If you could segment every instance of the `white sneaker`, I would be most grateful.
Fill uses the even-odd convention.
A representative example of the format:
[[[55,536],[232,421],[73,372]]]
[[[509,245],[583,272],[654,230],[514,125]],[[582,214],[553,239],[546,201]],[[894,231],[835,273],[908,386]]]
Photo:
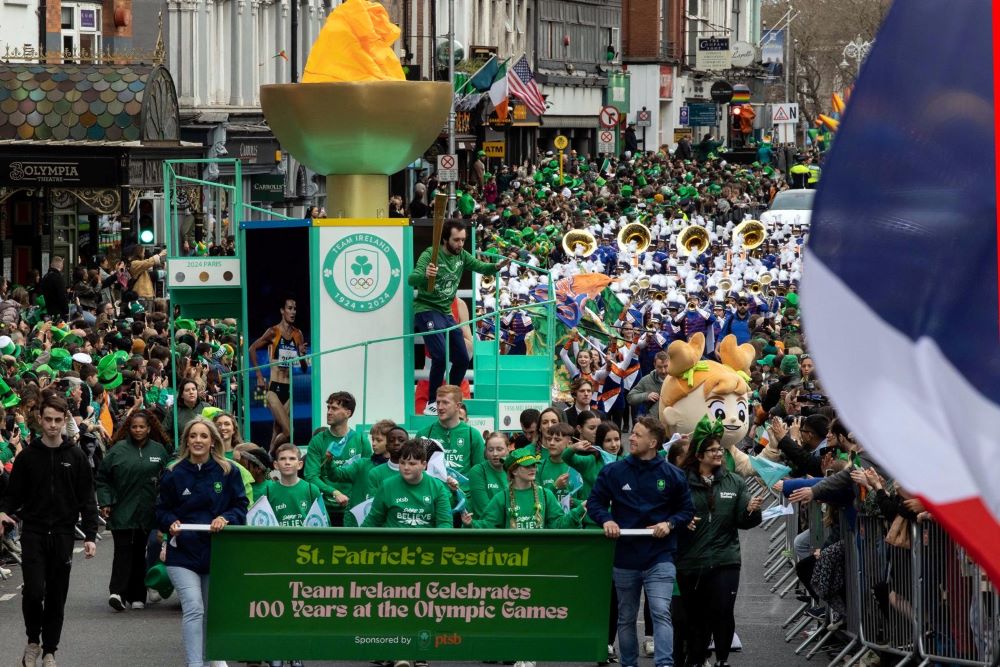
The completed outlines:
[[[124,611],[127,607],[118,594],[111,594],[108,599],[108,603],[111,608],[117,612]]]
[[[134,610],[141,610],[145,609],[145,605],[143,602],[139,601],[135,601],[131,603],[131,609]]]
[[[25,647],[22,658],[21,666],[26,667],[35,667],[37,661],[41,655],[41,648],[39,644],[33,643],[28,643]]]
[[[0,566],[0,579],[6,579],[12,577],[12,571],[9,569]]]
[[[654,640],[651,638],[644,640],[643,645],[643,652],[646,657],[653,657],[655,652]]]
[[[56,662],[53,654],[45,654],[43,657],[42,667],[58,667]]]
[[[162,596],[155,590],[151,588],[147,588],[147,604],[154,604],[158,602],[162,601]]]
[[[743,649],[742,643],[738,635],[734,631],[733,639],[731,643],[731,652],[741,652]]]
[[[393,662],[393,667],[411,667],[411,662],[407,660],[397,660]]]
[[[437,416],[438,412],[437,411],[437,407],[436,402],[428,402],[423,411],[423,415],[428,416]]]

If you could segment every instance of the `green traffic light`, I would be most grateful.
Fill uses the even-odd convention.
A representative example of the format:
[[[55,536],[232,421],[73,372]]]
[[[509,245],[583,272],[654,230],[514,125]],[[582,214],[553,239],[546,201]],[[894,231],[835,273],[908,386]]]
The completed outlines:
[[[139,237],[140,243],[145,244],[152,244],[154,241],[154,234],[152,230],[146,230],[140,231]]]

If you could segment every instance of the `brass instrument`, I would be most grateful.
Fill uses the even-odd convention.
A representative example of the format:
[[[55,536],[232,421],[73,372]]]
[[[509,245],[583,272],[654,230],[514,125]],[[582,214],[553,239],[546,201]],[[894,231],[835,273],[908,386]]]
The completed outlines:
[[[499,299],[502,300],[506,297],[509,298],[511,293],[509,288],[505,287],[502,287],[499,292]]]
[[[496,285],[496,277],[493,275],[486,275],[481,278],[480,284],[480,292],[492,292]]]
[[[648,227],[638,222],[634,222],[628,224],[621,229],[618,235],[617,240],[620,247],[636,253],[641,253],[645,251],[651,243],[651,233]],[[633,250],[630,246],[634,241],[637,247]]]
[[[736,226],[732,231],[733,238],[741,237],[742,241],[742,247],[746,250],[753,250],[760,246],[767,239],[767,232],[765,226],[759,220],[746,220]]]
[[[758,282],[763,286],[769,285],[773,280],[773,274],[767,272],[758,277]]]
[[[749,284],[747,288],[749,293],[753,295],[758,295],[762,293],[763,289],[762,285],[758,281],[754,281]]]
[[[659,318],[651,317],[646,327],[646,332],[651,333],[655,333],[660,330],[661,320],[660,322]]]
[[[728,278],[723,278],[717,282],[717,287],[724,292],[728,293],[732,288],[732,281]]]
[[[586,258],[593,254],[598,249],[598,243],[595,237],[590,231],[579,229],[574,229],[566,233],[563,237],[561,246],[564,252],[567,256],[574,257],[581,257]]]
[[[709,246],[710,242],[710,238],[706,229],[698,225],[690,225],[682,230],[677,239],[678,250],[687,255],[693,254],[699,255],[705,251]]]
[[[630,285],[628,289],[631,293],[633,297],[635,297],[639,294],[641,287],[640,289],[639,285],[634,283],[635,284]]]
[[[667,296],[666,292],[661,290],[653,291],[651,295],[652,300],[657,302],[661,302],[665,301]]]
[[[697,310],[698,304],[698,300],[694,298],[688,299],[687,308],[688,311],[693,311]]]

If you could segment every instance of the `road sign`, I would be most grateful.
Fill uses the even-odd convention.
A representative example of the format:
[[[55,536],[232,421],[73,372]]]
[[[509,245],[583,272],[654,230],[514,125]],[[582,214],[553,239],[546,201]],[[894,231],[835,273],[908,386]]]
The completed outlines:
[[[717,109],[717,105],[710,103],[692,103],[688,105],[689,109],[689,125],[697,127],[714,127],[718,125]]]
[[[710,92],[711,99],[715,102],[722,103],[728,103],[732,100],[734,93],[733,86],[728,82],[724,80],[718,80],[712,84]]]
[[[569,145],[569,141],[567,137],[563,135],[559,135],[555,137],[554,142],[553,142],[556,149],[561,151],[566,149]]]
[[[604,129],[599,132],[598,139],[598,153],[606,153],[615,154],[615,131],[613,130]]]
[[[651,111],[647,110],[641,110],[636,112],[636,127],[647,127],[651,126]]]
[[[618,125],[620,120],[620,112],[616,107],[608,105],[602,108],[600,113],[599,120],[601,127],[608,129],[612,129]]]
[[[797,103],[786,103],[784,104],[773,104],[771,108],[771,120],[773,125],[782,124],[797,124],[799,119]]]
[[[458,182],[458,162],[457,155],[451,154],[441,154],[437,156],[438,178],[439,182]]]
[[[679,112],[679,124],[682,126],[688,126],[689,124],[690,112],[689,107],[685,105],[680,107]]]

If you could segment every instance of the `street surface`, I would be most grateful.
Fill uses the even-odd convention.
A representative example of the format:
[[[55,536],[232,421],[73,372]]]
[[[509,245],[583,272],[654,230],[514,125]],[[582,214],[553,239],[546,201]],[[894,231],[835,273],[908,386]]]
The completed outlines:
[[[57,657],[61,667],[92,666],[110,667],[161,666],[182,667],[184,663],[180,621],[180,607],[176,597],[142,610],[114,614],[107,604],[107,585],[111,568],[112,546],[110,534],[106,532],[106,539],[98,543],[98,556],[87,562],[82,555],[82,542],[77,544],[62,641]],[[730,655],[730,663],[735,667],[778,667],[824,664],[823,655],[817,655],[811,663],[793,654],[794,646],[785,643],[780,625],[796,607],[795,600],[781,600],[769,592],[770,584],[763,582],[760,564],[765,557],[766,533],[760,528],[743,533],[743,576],[737,607],[737,631],[743,642],[744,651]],[[0,647],[0,665],[16,665],[24,644],[23,624],[20,611],[20,570],[13,566],[13,578],[0,582],[0,626],[3,630],[4,641]],[[308,661],[306,667],[358,664],[354,663]],[[642,667],[652,665],[651,659],[641,658]],[[455,665],[475,665],[480,663],[451,663]]]

